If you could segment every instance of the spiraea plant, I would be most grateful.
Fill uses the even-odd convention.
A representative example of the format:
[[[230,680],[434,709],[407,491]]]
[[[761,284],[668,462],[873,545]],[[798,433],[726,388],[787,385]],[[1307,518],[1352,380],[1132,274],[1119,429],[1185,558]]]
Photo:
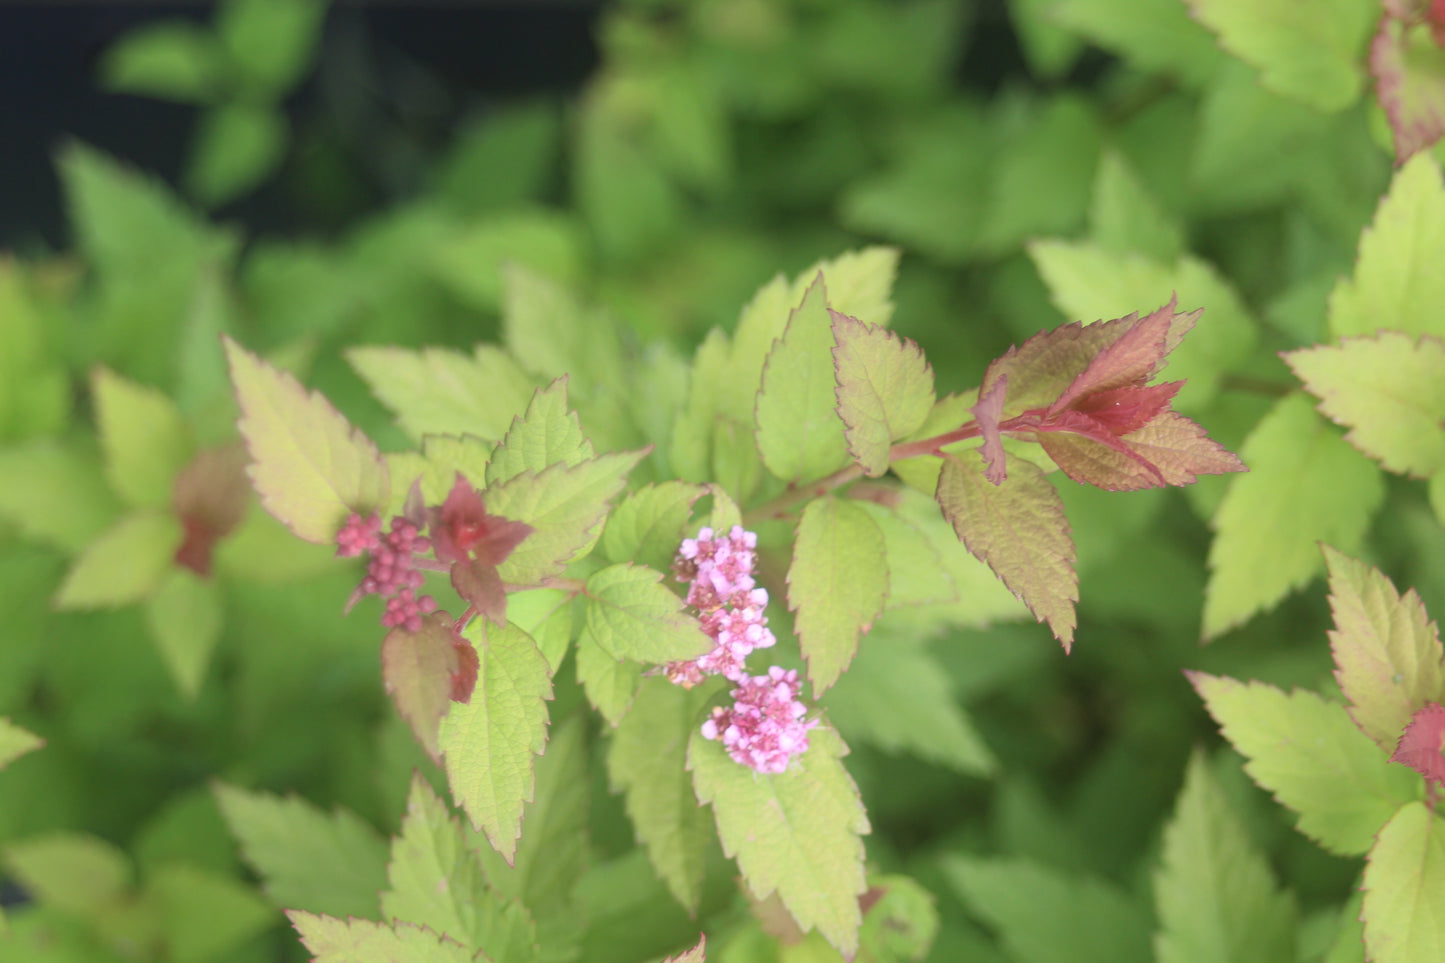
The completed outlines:
[[[1041,332],[992,362],[978,391],[936,397],[933,372],[918,345],[889,329],[896,251],[872,247],[769,282],[745,308],[733,333],[711,332],[689,364],[663,347],[626,345],[614,325],[544,278],[513,268],[506,277],[503,345],[480,344],[473,352],[355,348],[350,361],[420,447],[384,455],[323,397],[234,342],[225,343],[254,485],[263,506],[301,538],[367,561],[350,604],[365,618],[383,597],[382,681],[419,742],[442,767],[462,824],[421,776],[416,779],[376,921],[294,912],[291,920],[317,959],[353,959],[566,959],[579,924],[569,912],[570,843],[556,779],[574,778],[581,729],[550,717],[548,703],[576,682],[604,722],[599,748],[658,877],[689,912],[700,906],[712,838],[735,863],[757,916],[852,958],[909,932],[926,943],[930,908],[913,883],[897,877],[869,878],[863,843],[870,822],[844,763],[846,734],[829,721],[828,698],[874,623],[903,608],[934,627],[957,619],[961,594],[978,594],[1001,616],[1020,601],[1069,649],[1076,632],[1074,547],[1055,479],[1118,491],[1191,484],[1198,475],[1243,471],[1243,463],[1170,406],[1180,382],[1154,382],[1199,315],[1169,303],[1142,314]]]

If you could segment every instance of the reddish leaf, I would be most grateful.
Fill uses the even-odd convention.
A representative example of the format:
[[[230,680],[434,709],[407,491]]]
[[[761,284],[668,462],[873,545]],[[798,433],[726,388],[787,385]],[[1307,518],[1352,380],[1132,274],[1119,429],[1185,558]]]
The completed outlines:
[[[1202,428],[1180,414],[1166,410],[1140,429],[1118,439],[1101,430],[1090,430],[1086,421],[1057,418],[1052,429],[1041,430],[1037,439],[1057,465],[1073,480],[1111,491],[1124,491],[1194,483],[1200,474],[1216,474],[1247,470],[1239,458],[1208,437]]]
[[[970,410],[976,420],[983,439],[981,454],[985,462],[985,477],[995,485],[1001,484],[1007,476],[1005,451],[1002,445],[1002,437],[999,426],[1006,397],[1008,377],[1002,374],[986,391],[981,393],[978,401]]]
[[[1445,786],[1445,708],[1436,703],[1431,703],[1415,712],[1405,729],[1390,761],[1403,764],[1417,771],[1426,779]]]
[[[502,563],[532,530],[531,526],[488,514],[482,497],[459,471],[454,485],[441,508],[432,512],[431,529],[436,557],[441,561],[456,562],[473,556],[494,567]]]
[[[481,559],[463,560],[453,563],[451,570],[451,582],[457,593],[482,615],[499,626],[505,625],[506,595],[503,583],[495,565],[488,564]]]
[[[1414,24],[1388,16],[1382,19],[1370,47],[1368,67],[1376,82],[1377,94],[1389,120],[1393,135],[1397,166],[1415,153],[1428,147],[1445,134],[1445,54],[1438,42],[1439,23]]]
[[[480,659],[476,648],[465,640],[453,636],[452,643],[457,661],[457,667],[451,674],[450,701],[469,705],[479,675]]]
[[[1167,304],[1134,323],[1121,326],[1122,331],[1116,339],[1097,353],[1074,381],[1051,405],[1050,410],[1055,411],[1071,406],[1086,395],[1132,385],[1141,387],[1162,368],[1167,355],[1193,326],[1202,312],[1198,310],[1187,314],[1178,314],[1176,295]]]
[[[180,472],[174,483],[172,504],[185,532],[183,541],[175,556],[176,563],[204,576],[209,575],[213,550],[217,542],[234,530],[244,516],[250,497],[250,486],[245,472],[246,452],[239,442],[224,447],[202,451]]]
[[[1102,429],[1115,436],[1127,435],[1142,428],[1167,409],[1183,382],[1169,382],[1151,386],[1128,386],[1096,392],[1080,398],[1072,406],[1072,410],[1088,416],[1100,425]]]
[[[468,698],[476,673],[476,652],[468,645],[456,646],[449,618],[440,613],[433,613],[425,619],[419,633],[396,628],[388,632],[382,644],[382,675],[385,689],[421,744],[434,761],[441,763],[441,754],[438,742],[438,727],[454,696],[456,687],[454,681],[462,667],[459,657],[464,650],[472,656],[471,681],[466,687]]]

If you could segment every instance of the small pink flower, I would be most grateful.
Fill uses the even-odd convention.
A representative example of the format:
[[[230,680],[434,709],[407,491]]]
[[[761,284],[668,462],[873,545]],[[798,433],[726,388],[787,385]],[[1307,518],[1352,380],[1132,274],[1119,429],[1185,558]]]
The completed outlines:
[[[784,773],[793,757],[807,751],[809,746],[808,731],[817,726],[817,720],[805,721],[806,707],[796,698],[801,684],[796,672],[773,665],[766,675],[746,677],[731,691],[736,703],[730,708],[717,707],[700,729],[705,739],[721,741],[734,760],[763,774]]]

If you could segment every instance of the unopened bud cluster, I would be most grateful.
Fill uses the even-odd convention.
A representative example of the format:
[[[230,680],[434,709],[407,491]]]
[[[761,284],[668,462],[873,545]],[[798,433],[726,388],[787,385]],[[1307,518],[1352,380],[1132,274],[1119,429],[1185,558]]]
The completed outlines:
[[[348,606],[371,593],[387,598],[382,624],[387,627],[403,627],[412,632],[421,630],[422,616],[437,609],[435,600],[429,595],[417,596],[417,590],[423,585],[423,573],[415,567],[415,558],[430,551],[430,540],[420,535],[416,524],[402,516],[393,517],[388,533],[381,533],[381,519],[375,513],[365,518],[353,512],[338,532],[336,538],[338,557],[354,557],[369,553],[367,572]]]

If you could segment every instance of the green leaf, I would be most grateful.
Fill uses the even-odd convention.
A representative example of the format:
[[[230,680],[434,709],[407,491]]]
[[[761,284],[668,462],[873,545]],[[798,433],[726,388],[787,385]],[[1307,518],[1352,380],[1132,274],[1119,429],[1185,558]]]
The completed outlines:
[[[1187,0],[1194,16],[1217,34],[1224,49],[1259,69],[1264,86],[1327,112],[1343,110],[1356,101],[1364,82],[1362,63],[1364,50],[1379,8],[1368,0],[1328,0],[1322,3],[1302,5],[1291,0]]]
[[[1385,493],[1381,473],[1315,414],[1306,395],[1296,392],[1280,400],[1253,430],[1239,451],[1250,472],[1233,480],[1211,523],[1217,531],[1209,552],[1210,579],[1206,588],[1203,635],[1213,637],[1243,622],[1314,578],[1323,567],[1318,544],[1332,544],[1346,553],[1355,552]]]
[[[1430,14],[1421,22],[1411,23],[1389,15],[1382,19],[1370,47],[1369,70],[1375,81],[1380,103],[1390,121],[1397,161],[1402,161],[1436,143],[1445,132],[1445,53],[1435,39],[1437,14]]]
[[[1438,911],[1438,896],[1445,888],[1445,822],[1421,802],[1411,802],[1401,808],[1380,831],[1378,840],[1369,853],[1363,881],[1363,910],[1365,946],[1369,959],[1378,963],[1406,963],[1445,957],[1445,920]]]
[[[756,442],[764,464],[774,476],[789,481],[819,478],[847,463],[849,459],[843,424],[836,409],[836,379],[832,352],[836,344],[828,311],[828,293],[820,274],[790,317],[783,337],[775,343],[768,355],[756,404]]]
[[[275,108],[243,103],[229,103],[209,109],[200,118],[184,178],[187,193],[207,207],[217,207],[245,195],[265,181],[283,161],[291,131],[285,115]]]
[[[633,561],[661,571],[668,570],[678,550],[693,506],[708,490],[702,486],[678,481],[667,481],[654,485],[649,485],[627,496],[610,515],[602,536],[603,553],[613,562]]]
[[[158,904],[162,928],[171,960],[181,963],[202,963],[238,947],[274,924],[274,909],[258,897],[253,889],[228,875],[182,863],[167,863],[150,873],[146,886],[147,895]]]
[[[1346,440],[1393,472],[1426,478],[1445,467],[1445,343],[1433,336],[1412,337],[1397,332],[1381,331],[1372,338],[1347,338],[1337,345],[1306,348],[1284,354],[1284,358],[1309,391],[1320,399],[1319,411],[1347,429]]]
[[[508,594],[507,619],[532,636],[539,649],[547,660],[552,674],[556,674],[571,642],[573,622],[572,593],[561,589],[532,589]]]
[[[901,252],[898,247],[872,246],[852,251],[814,263],[794,278],[787,306],[799,305],[815,283],[819,272],[824,276],[826,303],[829,308],[871,325],[888,326],[895,310],[891,296]]]
[[[222,602],[219,588],[213,579],[200,577],[186,568],[175,568],[166,577],[154,595],[146,600],[145,613],[150,631],[177,686],[187,699],[194,699],[199,692],[214,648],[222,629]]]
[[[182,542],[181,526],[170,514],[143,511],[127,516],[88,545],[74,562],[55,596],[55,606],[65,609],[82,609],[126,605],[147,597],[158,587],[173,563],[174,554]]]
[[[525,209],[496,214],[462,228],[436,246],[429,266],[438,279],[466,302],[493,314],[501,307],[504,292],[503,267],[514,263],[563,282],[575,282],[583,276],[586,240],[575,217],[542,209]]]
[[[591,227],[599,253],[609,261],[633,262],[656,248],[674,233],[685,214],[685,199],[680,188],[669,179],[654,156],[639,143],[632,129],[637,125],[631,104],[617,110],[606,95],[612,91],[602,85],[585,101],[577,121],[571,182],[577,205]]]
[[[488,512],[532,526],[533,531],[498,568],[505,582],[529,584],[561,571],[566,565],[590,551],[599,538],[610,500],[624,487],[627,475],[648,452],[608,453],[572,466],[557,464],[535,474],[528,471],[484,492]]]
[[[222,85],[224,65],[212,34],[197,24],[179,20],[155,22],[129,31],[106,50],[99,63],[100,85],[109,91],[170,100],[182,103],[201,104],[212,102]]]
[[[959,598],[959,590],[939,550],[921,527],[895,509],[873,501],[859,500],[857,504],[869,515],[884,537],[884,555],[889,575],[888,591],[885,606],[889,610],[904,606],[956,602]],[[887,496],[900,502],[917,498],[917,493],[897,489]],[[938,519],[937,507],[930,501],[921,499],[933,518]],[[949,541],[956,544],[957,540],[950,534]],[[994,581],[991,572],[988,580]]]
[[[1102,156],[1096,173],[1090,217],[1090,231],[1093,241],[1103,248],[1116,254],[1140,254],[1165,263],[1173,263],[1183,254],[1184,241],[1181,229],[1155,202],[1121,154],[1109,149]]]
[[[479,963],[471,950],[452,940],[438,935],[428,929],[407,923],[398,923],[393,926],[364,919],[342,919],[300,911],[289,911],[287,915],[313,959],[313,963],[470,963]]]
[[[555,464],[564,464],[570,467],[594,457],[595,453],[592,445],[584,435],[576,414],[569,411],[567,401],[567,380],[564,375],[546,388],[537,390],[523,415],[516,417],[487,464],[486,483],[488,487],[505,482],[527,471],[538,473]]]
[[[387,466],[373,443],[354,427],[319,393],[307,391],[292,375],[267,365],[226,337],[225,344],[232,380],[242,412],[239,425],[253,462],[248,472],[265,508],[301,538],[320,544],[330,543],[349,513],[364,515],[387,508],[390,489]]]
[[[23,446],[0,449],[0,516],[13,524],[27,537],[51,544],[69,553],[77,553],[115,521],[121,506],[105,481],[100,459],[91,451],[50,439],[39,439]]]
[[[522,961],[536,958],[536,927],[520,903],[500,898],[488,888],[478,855],[468,847],[466,835],[422,776],[414,773],[400,834],[393,839],[387,872],[389,888],[381,893],[382,919],[424,926],[473,950],[483,950],[491,960]]]
[[[1335,337],[1373,334],[1384,327],[1413,335],[1430,334],[1445,337],[1445,324],[1438,309],[1445,300],[1445,274],[1436,269],[1445,257],[1445,191],[1438,162],[1426,152],[1409,159],[1397,172],[1370,225],[1361,236],[1354,276],[1338,282],[1329,300],[1329,327]]]
[[[1349,856],[1366,853],[1376,834],[1400,805],[1416,798],[1421,784],[1417,775],[1406,767],[1389,764],[1386,755],[1354,725],[1343,707],[1305,689],[1288,693],[1259,682],[1246,683],[1196,672],[1188,676],[1226,737],[1247,760],[1244,768],[1254,781],[1298,815],[1297,828],[1332,853]]]
[[[392,499],[387,514],[394,515],[402,513],[413,482],[419,482],[425,502],[431,505],[441,505],[453,487],[458,473],[476,486],[480,485],[493,451],[491,444],[473,436],[429,435],[423,439],[421,453],[411,452],[392,453],[386,456],[389,473],[396,483],[392,487]]]
[[[337,809],[329,815],[296,795],[283,797],[218,783],[213,788],[222,814],[239,843],[244,860],[261,876],[264,891],[277,906],[342,916],[374,916],[378,909],[377,893],[385,886],[386,844],[374,829],[349,810]]]
[[[240,73],[242,81],[260,98],[277,99],[300,81],[309,65],[318,41],[327,6],[325,0],[231,0],[220,8],[216,22],[216,33]]]
[[[1173,816],[1164,828],[1161,864],[1154,876],[1155,901],[1160,927],[1154,938],[1158,963],[1268,963],[1295,959],[1296,907],[1291,895],[1277,886],[1265,857],[1256,850],[1203,755],[1197,752],[1191,758]]]
[[[498,628],[485,619],[473,619],[463,634],[476,647],[480,664],[475,687],[469,703],[454,703],[441,725],[439,742],[454,799],[465,809],[474,828],[485,832],[490,844],[511,864],[520,834],[523,804],[533,798],[534,758],[545,750],[548,719],[546,701],[553,697],[549,666],[529,635],[512,625]]]
[[[627,811],[639,839],[647,848],[649,858],[671,893],[689,913],[695,913],[701,900],[707,848],[712,832],[709,817],[697,799],[686,766],[687,745],[694,731],[698,729],[711,686],[687,690],[657,676],[644,680],[631,709],[614,731],[607,761],[610,785],[625,794]]]
[[[599,644],[590,628],[584,625],[577,639],[575,652],[577,680],[583,687],[589,701],[612,727],[616,727],[627,714],[636,694],[644,670],[641,664],[612,655]]]
[[[916,342],[834,311],[832,315],[836,345],[833,351],[837,383],[837,411],[845,426],[845,435],[852,457],[870,478],[886,474],[890,464],[889,449],[894,441],[909,435],[923,424],[935,403],[932,370]]]
[[[1077,32],[1092,42],[1150,73],[1163,73],[1178,77],[1192,86],[1198,86],[1212,76],[1223,58],[1209,32],[1190,16],[1184,5],[1174,0],[1061,0],[1048,9],[1052,20]]]
[[[586,311],[565,288],[516,264],[511,264],[504,271],[503,325],[505,342],[522,366],[534,374],[550,379],[570,374],[572,390],[582,397],[590,397],[598,387],[620,392],[630,381],[616,326],[611,320]]]
[[[8,718],[0,717],[0,770],[17,758],[44,745],[45,740],[22,728],[11,723]]]
[[[378,399],[396,414],[401,427],[417,441],[431,434],[472,435],[487,441],[500,440],[514,417],[525,410],[534,390],[534,382],[510,355],[492,345],[479,344],[470,356],[451,349],[428,347],[416,351],[395,347],[352,347],[345,352],[346,358]]]
[[[713,642],[701,629],[696,619],[683,612],[683,599],[662,583],[663,574],[645,566],[619,563],[600,570],[589,577],[586,584],[588,630],[596,643],[615,659],[629,659],[640,662],[658,663],[695,658],[709,651]]]
[[[439,726],[451,707],[452,676],[460,667],[450,621],[446,616],[436,613],[425,618],[419,631],[412,632],[402,627],[391,628],[383,640],[381,653],[383,685],[387,693],[419,742],[433,760],[440,765]]]
[[[683,481],[698,483],[711,482],[713,474],[714,435],[724,416],[720,414],[720,407],[724,402],[724,393],[733,383],[728,376],[729,347],[726,335],[713,328],[698,346],[690,369],[686,402],[674,417],[669,454],[673,470]],[[755,388],[743,417],[752,422],[751,402],[756,396]]]
[[[72,403],[70,379],[59,363],[56,325],[48,324],[44,307],[32,292],[30,273],[7,258],[0,257],[0,341],[7,348],[0,356],[0,443],[50,434],[60,429],[69,415]]]
[[[698,801],[712,806],[724,852],[735,858],[752,895],[761,901],[775,892],[802,931],[816,930],[847,957],[856,952],[861,915],[857,898],[865,891],[863,836],[871,830],[855,785],[840,760],[848,749],[834,731],[821,725],[809,732],[810,748],[780,774],[762,775],[733,761],[719,742],[704,739],[699,730],[693,730],[686,755]]]
[[[133,873],[130,860],[122,850],[97,837],[81,833],[56,832],[7,843],[3,852],[3,862],[8,872],[28,893],[32,899],[44,906],[83,916],[93,916],[122,900],[131,888]]]
[[[1149,920],[1146,912],[1121,890],[1098,879],[1073,877],[1025,859],[992,859],[949,857],[944,860],[942,869],[968,907],[998,931],[1011,960],[1021,963],[1114,963],[1149,960]]]
[[[968,774],[985,775],[998,768],[994,756],[956,700],[947,671],[937,659],[919,648],[896,643],[885,636],[862,645],[849,671],[841,676],[828,698],[829,717],[840,730],[891,753],[905,751]]]
[[[855,656],[859,638],[882,612],[890,584],[883,535],[866,511],[847,500],[827,496],[810,501],[799,519],[791,564],[788,573],[788,609],[796,613],[795,627],[803,656],[808,661],[810,681],[816,695],[833,685]]]
[[[1076,620],[1074,605],[1079,598],[1074,546],[1060,496],[1041,469],[1019,458],[1010,459],[1008,479],[996,487],[984,477],[982,457],[975,452],[944,456],[936,497],[945,517],[969,551],[988,565],[1040,622],[1045,622],[1067,652],[1071,647]]]
[[[171,399],[159,391],[127,380],[102,367],[94,371],[91,382],[97,425],[105,458],[106,475],[117,494],[131,507],[164,508],[170,504],[175,478],[193,454],[194,444],[180,411]]]
[[[1428,702],[1438,701],[1445,692],[1445,657],[1435,623],[1431,621],[1418,594],[1411,588],[1403,597],[1380,571],[1348,557],[1327,545],[1324,552],[1330,575],[1330,600],[1335,627],[1329,634],[1336,667],[1335,676],[1357,726],[1386,752],[1393,752],[1413,713]]]

